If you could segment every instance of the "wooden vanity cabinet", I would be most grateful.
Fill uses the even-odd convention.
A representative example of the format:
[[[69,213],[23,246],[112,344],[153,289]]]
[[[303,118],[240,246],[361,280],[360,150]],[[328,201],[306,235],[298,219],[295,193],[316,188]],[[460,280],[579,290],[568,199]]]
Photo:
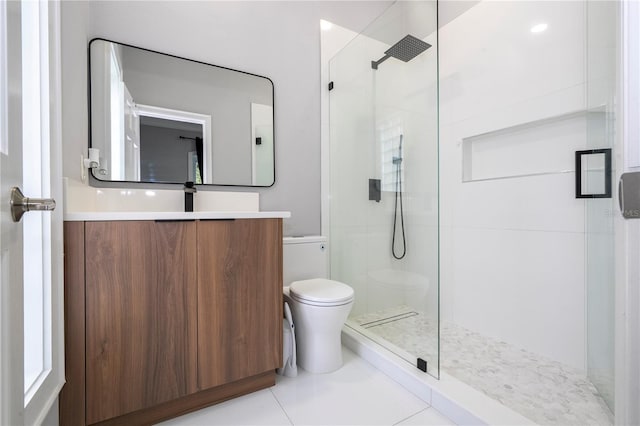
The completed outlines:
[[[282,364],[282,240],[281,221],[273,219],[255,219],[251,220],[216,221],[198,221],[198,385],[204,389],[232,382],[270,370]]]
[[[197,289],[195,285],[196,267],[196,222],[113,221],[109,222],[87,222],[85,226],[86,356],[86,395],[87,423],[92,424],[126,413],[150,407],[197,391],[196,378],[196,317]]]
[[[65,222],[65,351],[67,381],[60,396],[60,423],[65,425],[96,424],[149,424],[275,384],[274,371],[282,361],[282,219],[238,219],[234,220]]]

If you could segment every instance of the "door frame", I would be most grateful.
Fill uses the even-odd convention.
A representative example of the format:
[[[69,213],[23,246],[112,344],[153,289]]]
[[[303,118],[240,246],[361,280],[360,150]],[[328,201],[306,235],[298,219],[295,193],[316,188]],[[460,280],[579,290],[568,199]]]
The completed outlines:
[[[57,409],[59,394],[65,382],[64,325],[64,267],[63,238],[63,221],[64,213],[62,135],[62,53],[61,30],[61,1],[49,1],[49,53],[50,61],[49,65],[50,103],[50,146],[49,151],[50,173],[50,196],[58,201],[58,206],[51,214],[51,315],[52,327],[51,331],[52,351],[52,387],[49,391],[48,399],[44,403],[44,409],[37,420],[38,424],[44,420],[55,404]]]
[[[616,276],[615,315],[615,425],[640,424],[640,357],[640,220],[624,220],[618,208],[618,193],[614,190],[615,204],[613,213],[614,219]],[[619,4],[618,53],[617,57],[618,71],[617,97],[619,106],[617,111],[615,156],[616,170],[615,182],[619,182],[622,173],[632,171],[640,172],[640,126],[637,118],[640,114],[640,3],[622,0]]]

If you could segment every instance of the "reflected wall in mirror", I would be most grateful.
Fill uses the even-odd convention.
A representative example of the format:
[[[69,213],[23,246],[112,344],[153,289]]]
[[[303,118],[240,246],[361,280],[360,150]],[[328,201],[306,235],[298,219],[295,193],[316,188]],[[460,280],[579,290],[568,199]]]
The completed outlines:
[[[93,171],[94,178],[105,181],[180,183],[191,181],[201,184],[249,186],[271,186],[274,182],[274,141],[273,84],[268,78],[100,39],[90,41],[90,87],[91,147],[100,149],[100,166]]]

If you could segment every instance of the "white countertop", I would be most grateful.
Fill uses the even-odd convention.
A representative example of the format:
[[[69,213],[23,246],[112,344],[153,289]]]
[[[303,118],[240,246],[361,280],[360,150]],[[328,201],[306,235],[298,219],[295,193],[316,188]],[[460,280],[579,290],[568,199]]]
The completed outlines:
[[[64,214],[64,221],[117,221],[152,220],[184,220],[207,219],[240,219],[263,218],[288,218],[291,216],[290,212],[282,211],[277,211],[273,212],[267,211],[242,211],[238,212],[228,211],[209,211],[187,212],[151,212],[139,211],[137,212],[68,212]]]

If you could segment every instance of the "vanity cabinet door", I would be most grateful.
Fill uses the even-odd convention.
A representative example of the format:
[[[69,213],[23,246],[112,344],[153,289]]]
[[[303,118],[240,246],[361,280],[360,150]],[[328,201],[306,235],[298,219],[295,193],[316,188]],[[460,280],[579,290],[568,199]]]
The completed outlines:
[[[237,219],[231,220],[201,221],[197,222],[198,254],[198,379],[200,390],[228,383],[275,369],[282,364],[282,219]]]
[[[90,424],[172,400],[197,391],[196,364],[197,295],[196,280],[196,222],[115,221],[111,222],[87,222],[85,231],[86,293],[86,421]]]

